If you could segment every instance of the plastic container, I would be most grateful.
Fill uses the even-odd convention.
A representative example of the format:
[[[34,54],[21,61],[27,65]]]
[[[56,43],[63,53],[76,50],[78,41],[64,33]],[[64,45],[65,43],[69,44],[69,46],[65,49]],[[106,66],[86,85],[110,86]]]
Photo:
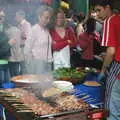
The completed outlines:
[[[6,82],[8,83],[3,83],[1,86],[1,88],[7,89],[11,88],[15,88],[17,86],[15,84],[11,82]]]
[[[6,62],[4,61],[4,62],[1,62],[2,64],[0,64],[0,85],[7,82],[9,82],[10,79],[10,73],[9,73],[9,65],[7,64],[7,61]],[[4,63],[4,64],[3,63]]]
[[[0,60],[0,65],[4,65],[9,63],[8,62],[7,60]]]
[[[82,97],[79,95],[79,91],[81,95],[83,93],[90,95],[90,97],[94,99],[95,100],[92,100],[88,103],[90,104],[94,104],[103,103],[104,99],[104,90],[105,90],[104,86],[100,85],[102,86],[89,86],[82,84],[77,84],[79,85],[75,85],[74,88],[75,89],[76,89],[78,93],[77,96],[78,98]],[[90,73],[87,77],[86,75],[85,81],[97,81],[97,75],[95,74]],[[75,92],[74,94],[76,94]]]
[[[95,104],[103,102],[104,98],[104,89],[103,91],[102,87],[99,86],[98,88],[98,86],[96,87],[91,86],[93,87],[89,86],[83,85],[75,85],[77,86],[73,87],[79,91],[83,91],[82,92],[87,94],[91,96],[90,97],[94,99],[95,100],[90,100],[92,101],[88,103],[93,104]],[[78,95],[77,95],[78,97],[80,96]],[[81,94],[81,93],[80,92],[80,94]]]
[[[74,87],[71,82],[63,81],[54,81],[53,84],[54,87],[58,88],[63,91],[71,91]]]

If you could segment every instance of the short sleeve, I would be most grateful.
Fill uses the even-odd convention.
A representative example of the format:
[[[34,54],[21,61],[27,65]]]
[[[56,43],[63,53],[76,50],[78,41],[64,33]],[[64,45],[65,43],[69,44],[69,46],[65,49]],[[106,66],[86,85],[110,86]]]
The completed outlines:
[[[107,46],[114,47],[116,46],[116,39],[115,30],[115,26],[114,22],[115,22],[113,18],[115,16],[111,16],[109,19],[105,20],[103,28],[103,36],[101,45],[103,46]]]

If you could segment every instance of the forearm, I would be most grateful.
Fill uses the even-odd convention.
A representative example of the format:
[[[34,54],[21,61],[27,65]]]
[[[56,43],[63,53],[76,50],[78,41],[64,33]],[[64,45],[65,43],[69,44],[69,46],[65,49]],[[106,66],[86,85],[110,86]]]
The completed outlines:
[[[58,51],[62,49],[63,48],[68,45],[68,42],[67,41],[63,41],[61,42],[53,44],[55,43],[53,43],[52,47],[54,51]]]
[[[8,40],[3,40],[5,41],[0,41],[0,46],[2,47],[6,46],[4,47],[11,48],[11,46],[8,42]]]
[[[77,45],[77,41],[75,37],[72,38],[71,36],[72,39],[70,41],[72,42],[68,45],[70,45],[70,47],[76,47]]]
[[[69,33],[69,37],[68,40],[70,40],[70,44],[69,42],[70,47],[76,47],[77,43],[77,39],[75,34],[74,31],[71,30]]]
[[[108,47],[107,50],[104,60],[102,68],[101,73],[104,73],[105,72],[107,67],[109,66],[113,59],[115,52],[115,48],[113,47]]]
[[[28,40],[26,40],[24,48],[24,54],[26,59],[30,59],[32,55],[32,49],[34,45],[34,41],[36,41],[32,38]]]

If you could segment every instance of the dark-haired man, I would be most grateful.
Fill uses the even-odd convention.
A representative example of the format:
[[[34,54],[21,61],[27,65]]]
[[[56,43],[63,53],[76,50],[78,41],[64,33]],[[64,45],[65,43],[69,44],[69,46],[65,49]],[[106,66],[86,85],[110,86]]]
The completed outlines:
[[[4,12],[1,8],[0,11],[0,61],[3,61],[3,63],[0,63],[0,87],[3,83],[8,82],[9,78],[9,68],[8,61],[11,54],[10,55],[10,50],[11,46],[15,44],[17,42],[13,39],[9,39],[9,38],[6,33],[7,29],[8,31],[9,26],[6,22],[5,19],[6,17]]]
[[[106,54],[103,65],[101,72],[101,75],[105,73],[106,70],[106,83],[105,100],[105,108],[109,110],[110,112],[110,116],[109,114],[108,120],[120,120],[120,29],[120,15],[114,14],[113,13],[113,6],[111,5],[114,5],[112,0],[101,0],[96,6],[95,8],[98,16],[100,19],[104,20],[103,34],[102,45],[102,46],[106,46],[107,48]]]

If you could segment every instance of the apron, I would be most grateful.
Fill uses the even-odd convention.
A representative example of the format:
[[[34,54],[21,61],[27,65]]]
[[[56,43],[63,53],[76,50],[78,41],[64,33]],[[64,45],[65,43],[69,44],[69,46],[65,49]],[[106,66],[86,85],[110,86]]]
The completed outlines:
[[[118,61],[113,61],[110,66],[106,72],[106,78],[107,76],[106,80],[106,84],[105,95],[105,109],[109,110],[110,101],[111,97],[111,94],[112,88],[114,84],[117,79],[117,77],[120,72],[120,63],[116,62]]]
[[[55,51],[54,50],[53,55],[54,69],[56,70],[57,69],[62,68],[66,67],[64,68],[69,68],[70,66],[70,48],[71,47],[67,46],[65,47],[59,51]]]

